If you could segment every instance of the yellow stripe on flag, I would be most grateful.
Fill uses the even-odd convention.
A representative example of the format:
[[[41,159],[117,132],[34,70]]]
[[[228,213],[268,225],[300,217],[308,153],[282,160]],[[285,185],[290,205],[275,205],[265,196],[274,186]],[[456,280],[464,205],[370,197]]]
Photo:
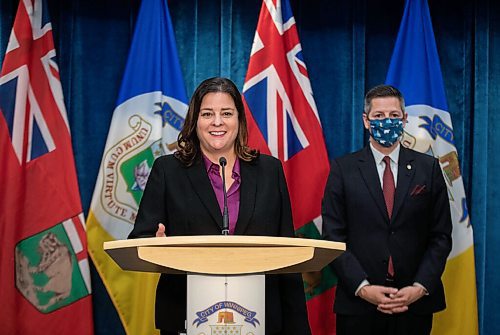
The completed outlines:
[[[446,267],[442,278],[444,285],[447,304],[447,308],[443,311],[434,315],[432,335],[467,335],[478,334],[477,303],[475,270],[474,261],[474,248],[471,246],[459,255],[447,261]]]
[[[127,334],[132,335],[139,335],[160,334],[155,330],[154,319],[155,293],[159,275],[139,272],[124,271],[107,255],[103,249],[103,242],[114,240],[102,227],[94,215],[90,210],[87,221],[87,231],[89,250],[90,255],[98,272],[117,311]]]

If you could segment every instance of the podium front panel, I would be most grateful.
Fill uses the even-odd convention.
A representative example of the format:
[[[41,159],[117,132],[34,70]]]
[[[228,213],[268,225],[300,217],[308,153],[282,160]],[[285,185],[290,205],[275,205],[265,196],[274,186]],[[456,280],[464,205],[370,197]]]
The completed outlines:
[[[202,275],[188,274],[187,279],[187,334],[194,335],[210,334],[215,335],[229,334],[238,335],[265,335],[265,275],[240,275],[232,276]]]

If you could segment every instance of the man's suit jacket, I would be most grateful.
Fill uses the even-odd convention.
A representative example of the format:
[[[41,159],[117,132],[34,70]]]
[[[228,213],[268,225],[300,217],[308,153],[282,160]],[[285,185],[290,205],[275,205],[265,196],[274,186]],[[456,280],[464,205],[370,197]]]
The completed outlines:
[[[222,228],[222,215],[204,164],[200,157],[191,167],[186,167],[172,155],[157,158],[153,166],[143,196],[133,230],[128,238],[154,236],[159,222],[166,226],[166,236],[209,235],[220,235]],[[262,154],[252,162],[240,161],[241,184],[240,189],[240,205],[238,218],[235,229],[235,235],[254,235],[290,237],[294,235],[289,196],[283,171],[280,161],[272,157]],[[266,276],[266,334],[310,334],[301,275],[288,275]],[[184,321],[186,317],[186,277],[182,275],[162,275],[157,286],[156,305],[156,326],[160,329],[175,331],[184,329]]]
[[[405,148],[401,147],[399,158],[396,191],[392,216],[389,220],[379,177],[371,149],[368,145],[362,150],[345,156],[332,161],[330,174],[326,187],[323,202],[323,236],[329,240],[346,242],[346,252],[332,263],[339,278],[334,308],[337,314],[358,315],[375,313],[377,307],[356,296],[355,292],[363,280],[367,279],[372,285],[384,285],[387,273],[389,255],[392,255],[395,272],[395,281],[393,286],[400,288],[413,285],[415,281],[421,284],[428,290],[428,294],[410,306],[409,311],[418,314],[430,314],[445,308],[444,292],[441,277],[451,246],[451,233],[452,227],[447,188],[437,159]]]

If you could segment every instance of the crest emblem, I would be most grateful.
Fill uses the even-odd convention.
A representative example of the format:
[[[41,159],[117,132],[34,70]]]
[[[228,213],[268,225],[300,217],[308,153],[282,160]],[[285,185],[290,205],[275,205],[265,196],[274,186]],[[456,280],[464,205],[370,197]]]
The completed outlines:
[[[137,207],[139,204],[144,190],[153,164],[156,158],[164,154],[164,151],[160,140],[157,140],[148,147],[134,155],[132,155],[124,160],[120,167],[120,172],[127,186],[127,192],[133,196]]]
[[[38,310],[43,313],[48,313],[68,305],[89,294],[88,290],[80,269],[78,260],[68,236],[62,223],[19,242],[15,248],[15,277],[16,287],[27,300]]]
[[[196,312],[198,318],[193,321],[193,325],[196,325],[197,329],[203,323],[208,322],[208,326],[210,327],[210,335],[224,335],[228,334],[237,335],[254,335],[254,330],[249,331],[245,329],[247,325],[252,325],[254,328],[261,324],[256,317],[257,313],[248,309],[237,303],[230,301],[223,301],[216,303],[203,310]],[[238,322],[237,318],[235,318],[233,311],[241,315],[242,322]],[[213,314],[217,314],[217,318],[215,323],[210,323]],[[204,335],[206,334],[202,331],[196,334],[199,335]]]
[[[184,122],[184,117],[186,110],[185,104],[173,98],[164,96],[156,92],[152,92],[133,97],[120,104],[115,111],[112,122],[126,125],[110,135],[101,166],[101,171],[99,183],[101,187],[100,196],[101,206],[105,213],[130,225],[134,224],[139,204],[154,161],[157,157],[174,152],[177,148],[177,135]],[[110,233],[114,236],[115,227],[106,227]],[[123,236],[119,232],[117,236]]]

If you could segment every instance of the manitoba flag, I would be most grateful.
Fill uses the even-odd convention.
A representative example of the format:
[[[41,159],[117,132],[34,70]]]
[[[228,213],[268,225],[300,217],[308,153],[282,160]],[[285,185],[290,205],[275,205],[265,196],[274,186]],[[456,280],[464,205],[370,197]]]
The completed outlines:
[[[264,0],[261,9],[253,44],[243,91],[247,117],[249,124],[249,144],[264,153],[270,154],[280,159],[283,164],[289,190],[296,233],[300,237],[321,238],[321,200],[329,169],[329,164],[320,121],[300,43],[294,18],[288,0]],[[333,297],[336,278],[328,266],[321,273],[304,273],[306,295],[308,299],[308,311],[312,334],[332,334],[336,331],[333,310]]]
[[[0,75],[0,242],[2,249],[0,256],[0,300],[3,306],[0,316],[0,332],[7,334],[93,334],[90,284],[85,231],[68,122],[64,104],[52,34],[52,29],[45,1],[20,1]]]

